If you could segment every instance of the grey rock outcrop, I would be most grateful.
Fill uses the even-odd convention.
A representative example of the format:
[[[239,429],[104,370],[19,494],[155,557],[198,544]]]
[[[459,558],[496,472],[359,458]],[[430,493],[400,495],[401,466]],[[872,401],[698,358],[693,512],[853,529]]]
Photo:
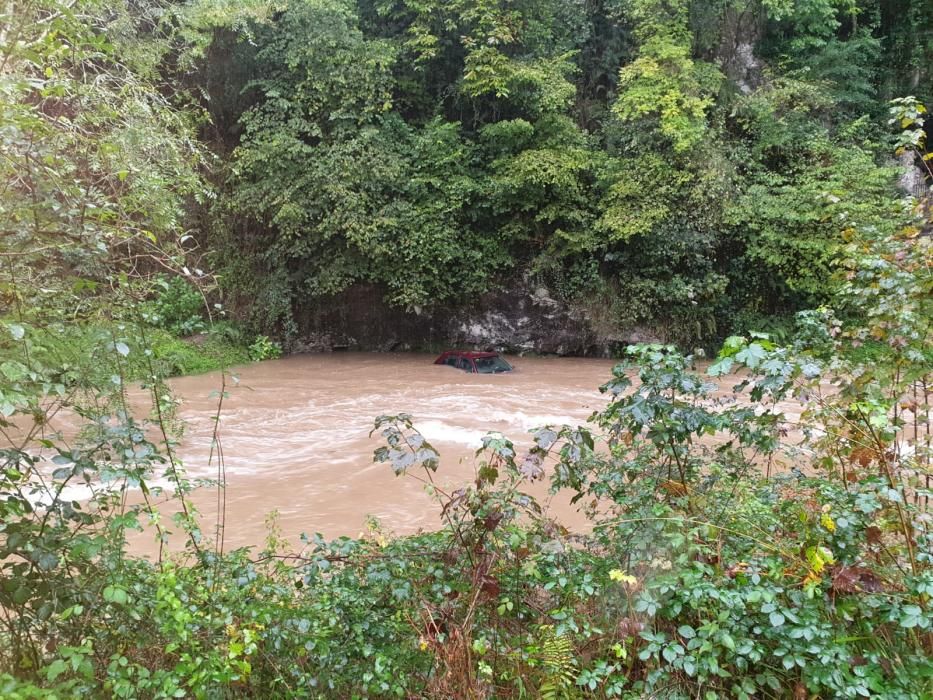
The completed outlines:
[[[340,349],[384,351],[424,350],[433,351],[449,348],[470,348],[518,354],[546,354],[588,356],[609,356],[630,342],[654,341],[658,338],[647,329],[634,329],[626,333],[597,330],[582,310],[555,298],[546,288],[519,282],[509,287],[478,296],[459,306],[440,306],[429,309],[407,310],[389,306],[384,302],[382,291],[371,285],[359,285],[331,298],[320,299],[295,312],[300,336],[287,348],[292,352],[316,352]]]

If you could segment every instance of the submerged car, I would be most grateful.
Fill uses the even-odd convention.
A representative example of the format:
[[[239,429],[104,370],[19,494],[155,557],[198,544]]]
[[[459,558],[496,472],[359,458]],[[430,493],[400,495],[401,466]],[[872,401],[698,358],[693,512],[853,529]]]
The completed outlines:
[[[513,367],[495,352],[459,351],[446,351],[435,360],[434,364],[451,366],[472,373],[494,374],[513,371]]]

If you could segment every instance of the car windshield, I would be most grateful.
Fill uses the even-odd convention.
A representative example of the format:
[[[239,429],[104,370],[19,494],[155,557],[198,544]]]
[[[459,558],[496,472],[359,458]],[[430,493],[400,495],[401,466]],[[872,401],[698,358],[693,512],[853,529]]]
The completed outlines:
[[[475,359],[476,370],[480,373],[497,373],[510,371],[512,368],[507,362],[498,356],[492,357],[484,357]]]

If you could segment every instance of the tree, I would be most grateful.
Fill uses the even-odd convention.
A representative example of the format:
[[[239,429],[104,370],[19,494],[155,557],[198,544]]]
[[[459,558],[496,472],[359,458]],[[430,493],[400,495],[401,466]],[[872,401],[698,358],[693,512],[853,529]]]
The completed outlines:
[[[137,32],[135,26],[148,23],[158,7],[104,9],[94,2],[62,3],[53,0],[41,3],[7,3],[0,71],[0,175],[4,183],[3,205],[0,209],[0,234],[7,285],[15,280],[17,308],[67,309],[59,295],[69,297],[72,314],[94,313],[85,298],[120,270],[127,272],[149,269],[168,256],[181,261],[185,247],[185,209],[190,198],[204,198],[207,190],[197,170],[205,163],[205,151],[195,139],[196,114],[180,109],[160,93],[152,78],[154,67],[171,46],[170,36],[163,31]]]
[[[619,96],[612,110],[622,121],[636,124],[648,118],[648,130],[670,143],[675,153],[682,153],[697,145],[706,135],[706,118],[722,76],[712,65],[692,59],[688,15],[689,5],[686,0],[664,3],[653,0],[633,0],[630,6],[639,47],[636,59],[621,69],[619,76]]]

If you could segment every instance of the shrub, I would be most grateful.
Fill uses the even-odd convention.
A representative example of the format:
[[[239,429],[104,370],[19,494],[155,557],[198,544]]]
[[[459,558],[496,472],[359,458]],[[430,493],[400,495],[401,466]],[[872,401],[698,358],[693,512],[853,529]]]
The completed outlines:
[[[280,344],[271,340],[266,335],[258,335],[248,349],[250,359],[255,362],[273,359],[278,359],[282,354],[282,349]]]
[[[158,366],[159,373],[165,376],[175,376],[200,374],[247,363],[252,358],[249,350],[226,339],[225,334],[212,332],[205,338],[197,343],[175,337],[164,331],[150,332],[148,340],[151,347],[152,356]]]
[[[207,326],[203,319],[205,302],[204,298],[197,289],[181,277],[169,277],[161,276],[155,281],[155,297],[145,305],[144,316],[149,323],[158,328],[164,329],[176,336],[188,336],[207,331]]]
[[[44,697],[34,684],[62,695],[241,697],[641,697],[652,694],[670,698],[792,696],[921,698],[928,687],[933,553],[919,505],[899,497],[877,470],[882,452],[863,462],[857,443],[837,442],[852,479],[824,466],[820,439],[813,442],[815,460],[796,463],[809,471],[767,477],[759,465],[780,453],[782,419],[744,404],[724,405],[712,396],[713,384],[671,347],[643,346],[627,351],[636,366],[619,365],[604,388],[612,400],[586,427],[541,428],[526,454],[497,432],[484,437],[475,482],[450,490],[435,481],[440,455],[405,415],[379,417],[374,428],[386,442],[374,456],[397,474],[424,481],[436,498],[445,527],[436,533],[388,538],[376,527],[358,539],[306,537],[303,552],[290,555],[273,528],[265,549],[219,555],[206,548],[195,519],[179,521],[189,536],[190,563],[151,563],[125,554],[124,532],[151,516],[145,504],[107,514],[121,496],[104,492],[81,514],[59,500],[46,527],[43,514],[24,509],[19,499],[33,464],[25,453],[5,452],[3,565],[7,573],[0,603],[14,611],[0,632],[14,642],[0,659],[28,682],[0,679],[10,697]],[[121,456],[112,469],[144,481],[170,455],[145,439],[145,425],[114,425],[79,449],[59,449],[55,481],[63,485],[77,473],[97,474],[104,454]],[[766,406],[793,374],[786,351],[762,337],[730,340],[713,372],[734,361],[750,367],[746,400]],[[575,491],[596,525],[591,535],[571,535],[546,517],[526,489],[554,462],[553,486]],[[170,464],[183,496],[191,488],[177,464]],[[899,509],[919,528],[904,538]]]

